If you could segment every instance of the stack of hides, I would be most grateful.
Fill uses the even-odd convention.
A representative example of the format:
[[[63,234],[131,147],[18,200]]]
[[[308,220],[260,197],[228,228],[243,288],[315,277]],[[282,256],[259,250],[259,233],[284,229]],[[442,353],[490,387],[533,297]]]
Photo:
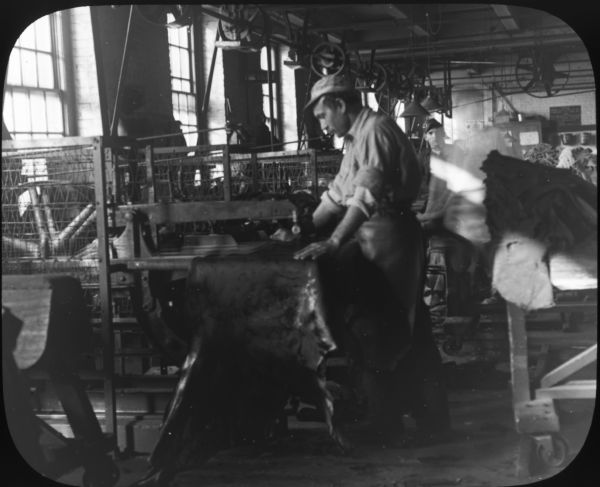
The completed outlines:
[[[579,261],[596,262],[596,255],[588,255],[590,251],[596,252],[597,212],[597,190],[595,186],[581,179],[568,170],[549,167],[501,155],[496,151],[492,151],[483,163],[482,169],[485,173],[487,224],[494,241],[497,245],[494,261],[493,286],[503,297],[527,310],[553,306],[552,284],[548,263],[554,255],[570,254],[572,263]],[[595,272],[595,266],[591,267],[588,272]],[[573,289],[578,288],[575,282]]]
[[[263,257],[251,256],[231,256],[226,259],[194,259],[188,276],[185,294],[185,320],[193,338],[170,409],[150,461],[154,469],[177,469],[206,459],[220,449],[267,438],[274,420],[280,416],[290,396],[319,397],[324,387],[323,358],[335,346],[325,322],[316,264],[272,255]]]

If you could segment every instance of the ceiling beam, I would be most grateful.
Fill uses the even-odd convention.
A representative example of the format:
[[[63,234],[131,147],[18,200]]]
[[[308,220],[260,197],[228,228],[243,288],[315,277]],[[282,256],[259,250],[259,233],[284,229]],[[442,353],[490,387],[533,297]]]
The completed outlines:
[[[508,6],[506,5],[493,4],[491,7],[500,20],[504,27],[508,31],[515,31],[520,29],[510,10]]]
[[[341,38],[338,34],[332,33],[336,30],[330,27],[316,30],[320,28],[312,27],[309,24],[308,29],[309,33],[310,32],[326,34],[330,40],[336,43],[341,43]],[[301,29],[303,28],[306,17],[302,17],[294,13],[287,12],[284,11],[281,15],[285,16],[287,13],[287,17],[291,24]],[[273,15],[273,11],[270,14],[271,18]]]
[[[509,35],[504,32],[496,32],[492,34],[472,33],[448,37],[427,43],[414,43],[409,46],[405,44],[406,38],[400,37],[398,32],[386,32],[380,31],[375,35],[362,36],[347,42],[348,47],[354,49],[386,49],[394,45],[398,46],[390,49],[404,49],[409,48],[415,50],[429,48],[433,55],[441,48],[460,46],[472,46],[475,51],[481,45],[492,47],[513,40],[525,39],[530,40],[539,39],[540,44],[555,37],[577,39],[576,35],[569,27],[558,29],[554,28],[529,32],[522,31]]]

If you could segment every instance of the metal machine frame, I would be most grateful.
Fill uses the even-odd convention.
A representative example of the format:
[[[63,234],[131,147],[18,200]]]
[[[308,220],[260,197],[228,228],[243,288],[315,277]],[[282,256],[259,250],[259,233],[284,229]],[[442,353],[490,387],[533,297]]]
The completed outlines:
[[[14,260],[3,257],[3,266],[18,272],[76,272],[93,262],[94,285],[98,285],[105,407],[105,431],[117,436],[115,384],[115,338],[112,285],[131,286],[150,268],[185,269],[194,256],[140,253],[141,229],[138,216],[142,216],[150,225],[156,243],[158,227],[164,224],[212,220],[291,220],[295,207],[287,198],[252,200],[236,193],[236,179],[231,167],[244,167],[250,169],[250,187],[283,190],[281,169],[294,167],[304,180],[300,187],[317,196],[323,168],[332,167],[329,172],[337,172],[342,154],[319,152],[313,149],[299,151],[234,154],[231,146],[164,147],[142,146],[137,141],[122,137],[64,137],[66,138],[3,142],[3,157],[49,150],[58,152],[80,147],[91,153],[93,165],[85,183],[94,189],[95,201],[77,202],[85,207],[85,215],[77,214],[71,223],[61,222],[62,229],[52,221],[52,205],[40,199],[31,202],[39,236],[26,235],[37,254]],[[184,172],[208,165],[222,165],[221,194],[196,201],[177,200],[171,189],[161,196],[160,184],[173,167],[184,167]],[[82,260],[72,255],[43,252],[49,235],[47,228],[54,227],[51,237],[58,242],[60,233],[69,227],[69,234],[63,240],[70,238],[84,225],[88,226],[95,219],[98,246],[90,257]],[[144,188],[137,200],[127,201],[124,176],[128,171],[129,182]],[[129,250],[119,256],[113,255],[115,238],[120,231]],[[269,181],[261,180],[261,174],[273,178]],[[117,281],[124,275],[128,276],[124,283]],[[143,256],[148,262],[139,262]],[[51,181],[39,185],[55,184]],[[69,184],[67,180],[56,184]],[[16,240],[11,235],[2,236]]]

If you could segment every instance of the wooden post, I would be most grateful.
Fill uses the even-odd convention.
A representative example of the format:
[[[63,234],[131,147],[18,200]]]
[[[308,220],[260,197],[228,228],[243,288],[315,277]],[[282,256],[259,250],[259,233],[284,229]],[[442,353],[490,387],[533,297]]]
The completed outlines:
[[[530,474],[530,460],[532,455],[533,441],[529,435],[523,433],[520,427],[522,404],[531,400],[529,380],[527,342],[525,312],[516,304],[506,301],[509,341],[512,399],[513,415],[517,432],[521,433],[519,441],[518,453],[516,461],[516,474],[518,478],[527,478]]]

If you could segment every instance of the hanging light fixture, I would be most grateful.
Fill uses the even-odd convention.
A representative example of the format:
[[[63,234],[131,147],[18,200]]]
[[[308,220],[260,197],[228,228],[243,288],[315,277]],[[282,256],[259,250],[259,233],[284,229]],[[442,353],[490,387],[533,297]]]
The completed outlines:
[[[441,111],[443,107],[439,103],[436,98],[432,97],[430,92],[428,92],[427,96],[423,102],[422,101],[421,106],[429,112],[436,112]]]
[[[401,112],[400,117],[411,117],[428,116],[429,112],[413,97],[402,113]]]

